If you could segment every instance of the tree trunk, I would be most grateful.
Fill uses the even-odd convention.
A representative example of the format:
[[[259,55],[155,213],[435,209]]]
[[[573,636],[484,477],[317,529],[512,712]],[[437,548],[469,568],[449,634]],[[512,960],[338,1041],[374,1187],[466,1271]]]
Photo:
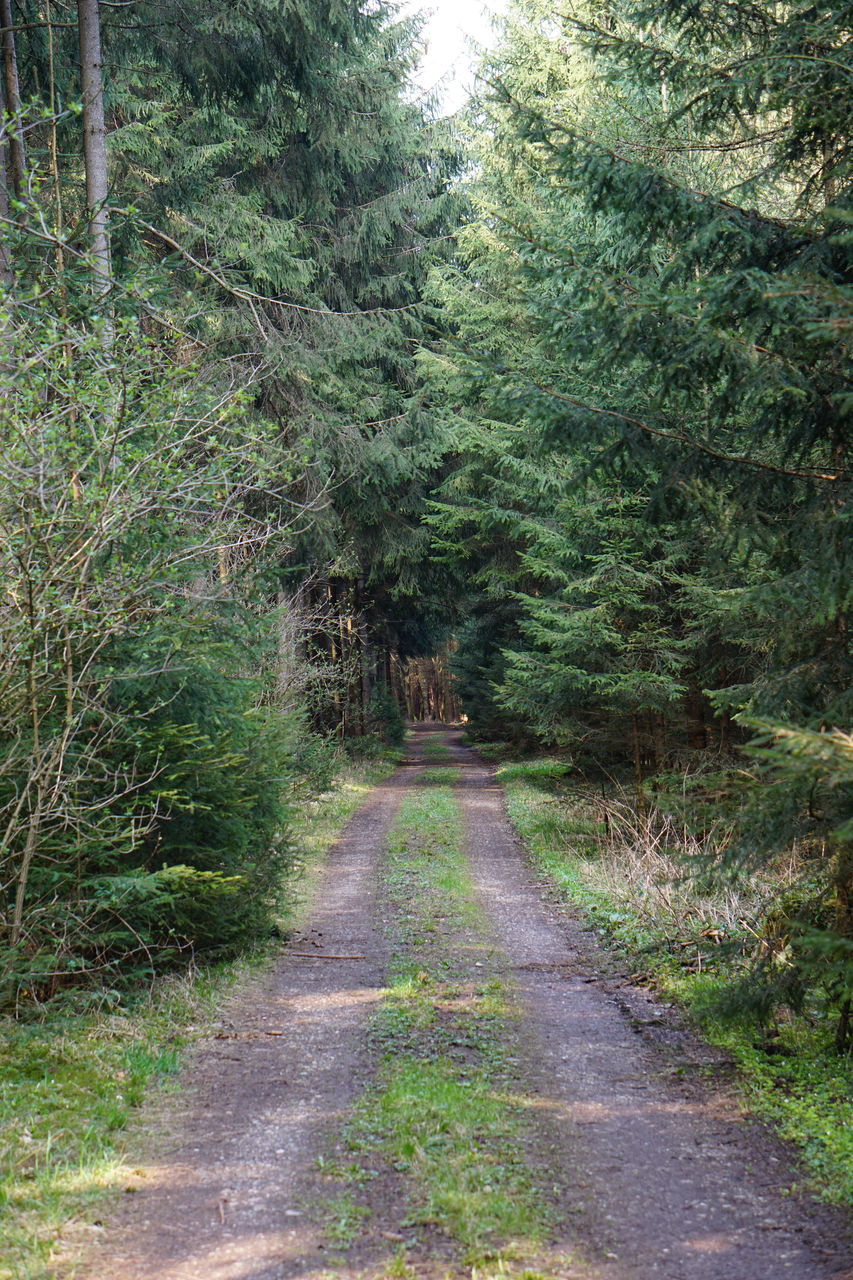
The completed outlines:
[[[853,938],[853,843],[844,842],[838,852],[834,869],[835,909],[834,932],[840,938],[847,940]],[[836,1028],[835,1046],[838,1053],[847,1053],[851,1046],[851,1001],[847,999],[842,1003]]]
[[[8,174],[16,200],[23,203],[26,196],[26,157],[21,114],[21,104],[13,18],[11,0],[0,0],[0,25],[2,25],[3,71],[6,110],[8,114],[9,164]],[[16,220],[22,220],[19,212]]]
[[[685,698],[685,710],[687,745],[690,750],[704,750],[707,746],[707,736],[705,723],[704,702],[700,687],[695,683],[690,681]]]
[[[373,695],[375,680],[375,657],[368,625],[364,610],[364,576],[358,576],[356,587],[356,603],[357,629],[359,645],[359,664],[360,698],[362,733],[367,733],[370,706]]]
[[[111,281],[110,249],[107,206],[108,182],[106,139],[104,115],[101,41],[98,0],[77,0],[78,26],[81,74],[83,139],[87,207],[89,212],[89,228],[96,294],[102,296],[108,293]]]
[[[64,322],[68,319],[67,292],[65,274],[65,258],[63,246],[64,220],[57,131],[57,106],[53,17],[50,0],[46,0],[44,12],[47,30],[48,47],[49,104],[51,118],[48,149],[54,196],[54,233],[56,241],[54,253],[59,291],[59,309]],[[65,356],[68,366],[72,363],[72,345],[69,339],[65,345]]]
[[[9,164],[7,163],[8,149],[5,138],[0,137],[0,218],[8,219],[10,214],[9,201]],[[0,234],[0,282],[4,287],[10,288],[14,281],[11,258],[5,234]],[[0,79],[0,120],[5,120],[5,99],[2,76]],[[0,328],[4,327],[0,320]]]
[[[635,787],[637,810],[640,815],[645,815],[645,796],[643,790],[643,783],[644,779],[638,717],[636,713],[631,716],[631,728],[635,778]]]
[[[665,716],[660,712],[654,712],[653,717],[654,765],[655,772],[661,771],[667,756],[666,723]]]
[[[834,145],[828,140],[823,141],[823,174],[825,207],[833,206],[837,196],[837,189],[835,173],[835,166],[837,162]]]
[[[720,752],[728,751],[730,743],[731,729],[731,718],[729,712],[724,710],[720,714],[719,718],[720,724],[719,747]]]

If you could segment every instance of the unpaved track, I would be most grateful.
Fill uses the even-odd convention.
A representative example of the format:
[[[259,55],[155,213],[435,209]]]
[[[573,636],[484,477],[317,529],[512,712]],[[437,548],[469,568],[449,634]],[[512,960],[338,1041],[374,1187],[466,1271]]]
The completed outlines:
[[[718,1101],[694,1089],[692,1098],[665,1077],[661,1051],[643,1041],[614,994],[589,981],[589,944],[566,914],[549,908],[524,861],[491,769],[455,738],[454,762],[462,771],[462,801],[473,877],[527,1015],[530,1067],[542,1111],[563,1155],[563,1180],[583,1214],[578,1223],[602,1261],[600,1274],[614,1280],[819,1280],[852,1275],[839,1255],[831,1260],[810,1248],[802,1236],[809,1231],[801,1208],[775,1191],[772,1172],[762,1166],[772,1142],[762,1149]],[[785,1168],[777,1165],[777,1182],[784,1182]]]
[[[408,779],[418,772],[408,766],[380,785],[352,818],[325,865],[314,895],[316,907],[297,949],[365,957],[354,961],[300,959],[284,952],[276,967],[225,1006],[220,1036],[200,1044],[186,1078],[191,1082],[181,1112],[167,1100],[162,1115],[150,1117],[155,1131],[154,1154],[137,1165],[139,1186],[109,1219],[104,1241],[75,1274],[94,1280],[266,1280],[299,1273],[317,1244],[301,1210],[299,1197],[330,1125],[342,1118],[363,1085],[367,1063],[364,1028],[383,986],[387,941],[374,926],[369,909],[376,866]]]
[[[510,977],[523,1007],[523,1087],[542,1122],[538,1166],[552,1164],[564,1211],[546,1277],[583,1275],[588,1280],[848,1280],[853,1273],[809,1248],[802,1232],[807,1220],[797,1202],[781,1200],[762,1165],[774,1144],[758,1148],[741,1122],[696,1089],[685,1092],[664,1075],[669,1062],[637,1033],[622,996],[588,980],[595,953],[564,912],[546,904],[509,825],[492,771],[448,734],[462,777],[460,789],[474,880],[494,933],[494,963]],[[109,1217],[104,1237],[73,1276],[86,1280],[310,1280],[354,1275],[352,1262],[328,1254],[315,1224],[316,1161],[372,1074],[366,1025],[383,985],[390,943],[374,915],[376,872],[399,801],[421,770],[408,767],[380,786],[350,822],[316,885],[315,910],[298,949],[365,957],[357,960],[302,960],[284,953],[272,971],[242,989],[223,1011],[221,1037],[202,1041],[189,1068],[181,1106],[167,1099],[150,1117],[156,1137],[138,1168],[137,1188]],[[418,1280],[442,1280],[461,1271],[424,1254],[412,1260]],[[388,1202],[371,1228],[374,1238],[390,1237],[402,1207]],[[395,1245],[383,1260],[369,1261],[361,1275],[387,1276]]]

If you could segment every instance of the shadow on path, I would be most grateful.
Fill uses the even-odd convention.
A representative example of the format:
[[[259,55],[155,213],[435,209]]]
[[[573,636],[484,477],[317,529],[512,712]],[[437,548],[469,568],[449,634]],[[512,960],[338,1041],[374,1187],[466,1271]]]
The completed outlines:
[[[562,1189],[566,1241],[556,1241],[554,1260],[584,1239],[591,1264],[582,1274],[604,1280],[839,1280],[844,1273],[807,1243],[809,1225],[803,1204],[781,1199],[784,1147],[756,1142],[741,1119],[700,1089],[684,1092],[663,1076],[664,1059],[638,1036],[613,995],[587,979],[596,952],[576,923],[544,901],[506,817],[494,771],[462,744],[460,731],[422,724],[411,733],[409,759],[356,813],[327,859],[315,895],[310,927],[292,949],[336,958],[301,958],[285,951],[270,972],[247,984],[224,1006],[219,1034],[200,1043],[186,1072],[187,1092],[147,1113],[154,1134],[128,1194],[108,1220],[104,1237],[74,1274],[90,1280],[316,1280],[354,1273],[329,1256],[305,1209],[305,1190],[316,1184],[315,1159],[373,1075],[366,1033],[371,1011],[383,994],[389,945],[374,911],[377,869],[400,802],[409,786],[436,784],[442,765],[429,743],[449,742],[462,802],[472,874],[494,938],[495,964],[509,977],[523,1009],[525,1093],[542,1135],[538,1162],[550,1164]],[[396,1248],[390,1243],[370,1274],[390,1276]],[[424,1260],[416,1275],[443,1280],[448,1270]],[[571,1272],[556,1264],[545,1280]]]
[[[300,1203],[300,1189],[309,1177],[328,1128],[346,1115],[370,1071],[365,1032],[370,1013],[383,992],[388,943],[371,913],[376,868],[402,796],[418,772],[417,755],[376,788],[352,818],[326,860],[315,891],[309,927],[290,949],[319,955],[316,959],[288,955],[287,947],[271,970],[241,988],[223,1007],[219,1034],[199,1042],[184,1072],[185,1090],[177,1100],[165,1098],[143,1118],[153,1131],[147,1154],[135,1167],[131,1192],[108,1218],[104,1237],[77,1269],[58,1273],[100,1280],[262,1280],[309,1273],[325,1263]]]

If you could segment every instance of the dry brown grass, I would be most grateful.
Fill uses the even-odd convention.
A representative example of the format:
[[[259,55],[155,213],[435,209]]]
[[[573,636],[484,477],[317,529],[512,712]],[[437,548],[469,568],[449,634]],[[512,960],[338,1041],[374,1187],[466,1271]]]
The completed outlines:
[[[606,797],[587,797],[587,814],[594,814],[597,850],[593,856],[581,856],[583,875],[589,885],[613,901],[629,905],[631,910],[678,935],[706,932],[712,941],[752,928],[770,899],[795,881],[801,873],[801,860],[796,849],[784,853],[758,875],[724,878],[718,874],[731,839],[731,829],[721,824],[700,839],[681,819],[656,807],[639,814],[632,792],[616,790]],[[717,868],[712,880],[708,869]]]

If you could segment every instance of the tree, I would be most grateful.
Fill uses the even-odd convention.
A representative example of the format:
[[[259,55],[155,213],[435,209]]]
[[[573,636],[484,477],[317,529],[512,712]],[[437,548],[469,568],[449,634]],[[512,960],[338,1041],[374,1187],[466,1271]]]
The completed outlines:
[[[40,290],[41,303],[25,300],[7,333],[12,358],[3,371],[3,457],[0,463],[0,520],[5,591],[0,616],[0,822],[5,906],[0,941],[6,994],[10,981],[51,988],[79,972],[136,954],[140,964],[152,964],[158,949],[230,943],[263,917],[275,894],[272,871],[281,864],[281,807],[272,796],[257,819],[251,854],[235,835],[214,862],[205,862],[202,840],[173,844],[174,825],[222,804],[217,827],[223,831],[268,792],[268,774],[282,768],[280,735],[269,725],[265,745],[252,745],[247,718],[255,717],[256,684],[241,670],[252,650],[250,616],[235,595],[215,592],[217,548],[241,548],[252,561],[286,534],[275,515],[263,522],[247,511],[245,497],[267,483],[256,422],[246,422],[241,393],[209,384],[191,364],[180,367],[152,341],[139,338],[134,316],[120,320],[106,349],[80,298],[75,298],[76,327],[51,314],[50,293]],[[219,934],[207,917],[218,902]]]
[[[411,358],[422,331],[417,309],[428,267],[454,213],[446,183],[457,159],[452,146],[402,91],[416,52],[416,26],[393,19],[383,8],[328,11],[327,6],[261,4],[251,12],[183,3],[139,12],[138,30],[115,38],[116,77],[112,153],[148,217],[150,249],[171,258],[180,277],[210,300],[197,335],[253,369],[259,410],[279,423],[284,441],[302,451],[306,464],[291,496],[314,512],[281,572],[280,591],[300,600],[317,623],[308,645],[315,666],[329,660],[340,669],[336,681],[320,675],[316,688],[333,690],[317,709],[317,722],[361,733],[374,685],[384,683],[400,628],[383,624],[383,609],[417,610],[424,595],[426,540],[417,527],[422,494],[443,455],[435,424],[420,401]],[[184,37],[189,24],[195,34],[191,48]]]
[[[330,749],[311,732],[339,725],[351,733],[400,728],[387,693],[407,649],[432,645],[441,575],[412,565],[427,558],[427,538],[417,522],[427,481],[442,460],[413,370],[418,305],[434,238],[445,226],[451,148],[438,157],[431,122],[404,94],[416,31],[383,9],[268,2],[247,10],[186,0],[122,8],[79,0],[78,23],[54,23],[50,6],[17,5],[16,50],[29,153],[28,212],[5,240],[16,283],[5,312],[0,503],[8,593],[0,608],[0,815],[4,824],[0,941],[6,996],[23,987],[42,996],[86,974],[112,981],[120,966],[158,968],[199,950],[230,950],[268,928],[288,859],[287,810],[294,796],[328,780]]]
[[[605,742],[634,700],[634,729],[645,714],[648,766],[738,722],[740,739],[759,732],[751,802],[734,801],[741,822],[730,859],[765,860],[794,839],[820,849],[816,896],[849,901],[849,863],[837,833],[846,829],[826,764],[833,729],[849,720],[849,471],[849,416],[844,354],[849,315],[849,60],[845,12],[795,5],[768,13],[745,4],[694,5],[675,0],[664,5],[578,6],[561,21],[535,4],[510,14],[505,42],[485,71],[478,124],[488,126],[475,193],[481,219],[467,241],[479,244],[438,287],[454,329],[436,383],[462,405],[461,468],[445,490],[437,519],[447,544],[464,532],[482,549],[481,576],[493,601],[510,590],[518,608],[494,671],[495,701],[542,736],[576,742],[589,708],[593,741]],[[847,952],[843,909],[825,937]],[[494,323],[501,310],[514,312],[511,336]],[[493,279],[503,279],[499,298],[483,298]],[[818,969],[804,964],[796,971],[808,986]],[[785,743],[798,742],[796,772]],[[683,732],[673,713],[683,696]]]
[[[108,184],[99,6],[97,0],[77,0],[81,80],[83,149],[91,250],[99,293],[106,293],[110,285],[110,250],[108,232]]]
[[[0,0],[0,24],[2,28],[3,75],[3,92],[0,98],[8,114],[7,130],[8,134],[8,163],[3,162],[11,180],[14,196],[19,205],[23,205],[26,197],[26,151],[23,133],[23,119],[15,35],[15,26],[11,0]],[[4,175],[3,186],[7,182]]]

